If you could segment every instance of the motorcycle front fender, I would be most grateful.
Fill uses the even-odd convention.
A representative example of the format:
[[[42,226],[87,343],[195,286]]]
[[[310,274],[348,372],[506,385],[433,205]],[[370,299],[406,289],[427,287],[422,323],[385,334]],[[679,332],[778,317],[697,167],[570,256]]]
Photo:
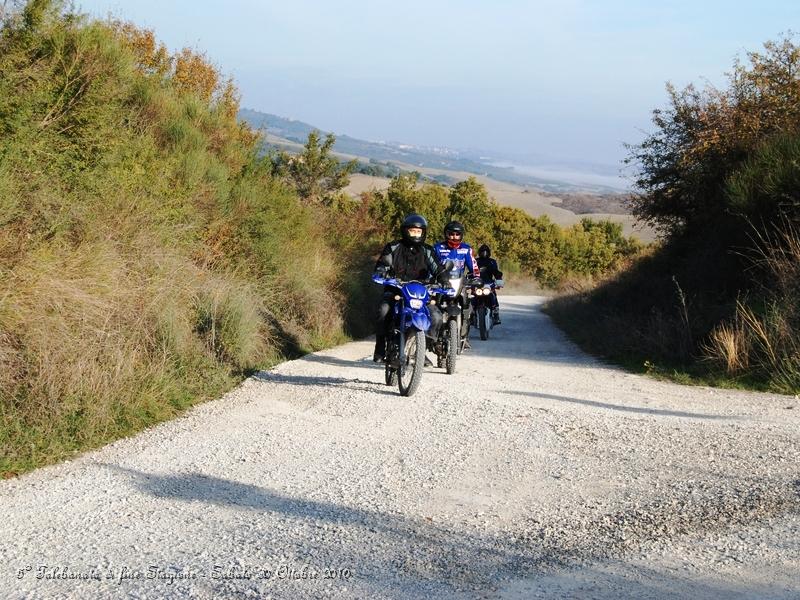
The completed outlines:
[[[450,305],[446,308],[447,314],[451,317],[456,317],[460,315],[462,311],[461,307],[456,304],[452,304],[454,305]]]
[[[414,327],[422,331],[429,331],[431,324],[430,317],[426,314],[421,311],[420,312],[416,312],[411,315],[410,324]],[[408,326],[409,322],[407,319],[406,323]]]
[[[476,309],[480,307],[481,306],[488,306],[489,302],[488,301],[489,296],[488,295],[482,296],[484,295],[476,297],[475,298],[473,302],[473,307]]]

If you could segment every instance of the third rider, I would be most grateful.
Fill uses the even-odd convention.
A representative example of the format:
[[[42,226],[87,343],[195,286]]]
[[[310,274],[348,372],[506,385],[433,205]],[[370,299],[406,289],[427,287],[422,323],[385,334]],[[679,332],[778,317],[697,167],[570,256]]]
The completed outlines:
[[[499,269],[496,260],[491,257],[491,250],[487,244],[483,244],[479,249],[479,256],[477,262],[481,277],[485,283],[495,283],[502,287],[503,274]],[[499,305],[496,292],[493,288],[491,295],[493,325],[500,325]]]

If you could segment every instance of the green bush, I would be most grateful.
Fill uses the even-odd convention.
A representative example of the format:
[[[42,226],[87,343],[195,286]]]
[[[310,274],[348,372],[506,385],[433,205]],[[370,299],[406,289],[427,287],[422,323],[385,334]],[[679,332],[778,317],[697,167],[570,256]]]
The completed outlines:
[[[405,215],[415,211],[424,215],[429,222],[429,242],[442,239],[444,225],[453,218],[464,223],[466,228],[465,240],[476,248],[486,242],[493,250],[493,255],[500,260],[509,274],[519,272],[535,278],[545,287],[558,287],[567,277],[580,276],[589,278],[600,277],[613,270],[624,260],[640,252],[643,246],[634,239],[623,237],[621,225],[609,222],[586,219],[573,227],[563,228],[553,223],[547,216],[533,217],[519,209],[501,206],[490,198],[485,187],[473,177],[449,187],[438,184],[420,184],[418,174],[411,173],[393,177],[387,192],[378,194],[370,200],[370,213],[391,235],[395,235]]]

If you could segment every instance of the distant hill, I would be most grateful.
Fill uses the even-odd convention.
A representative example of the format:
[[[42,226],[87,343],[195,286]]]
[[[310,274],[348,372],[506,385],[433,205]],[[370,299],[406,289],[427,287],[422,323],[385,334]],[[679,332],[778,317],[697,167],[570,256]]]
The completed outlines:
[[[499,181],[535,188],[553,193],[613,193],[621,191],[610,186],[595,184],[578,184],[526,174],[510,166],[498,166],[487,160],[477,159],[465,152],[445,147],[418,146],[393,142],[372,142],[337,133],[334,149],[337,153],[359,157],[371,162],[392,163],[401,168],[424,168],[465,172],[490,177]],[[332,133],[322,128],[300,121],[243,108],[238,115],[253,127],[281,139],[268,139],[269,144],[286,147],[281,140],[303,145],[312,129],[325,133]]]
[[[256,129],[267,131],[272,134],[294,142],[303,143],[305,142],[310,132],[314,130],[322,131],[321,128],[315,127],[301,121],[289,119],[270,114],[264,113],[249,109],[243,108],[239,110],[239,117]]]

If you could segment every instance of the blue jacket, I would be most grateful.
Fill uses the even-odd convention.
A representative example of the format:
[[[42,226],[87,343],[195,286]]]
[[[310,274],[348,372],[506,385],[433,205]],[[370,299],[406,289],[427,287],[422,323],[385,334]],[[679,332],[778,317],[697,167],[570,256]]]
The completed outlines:
[[[443,264],[447,260],[452,260],[454,263],[454,267],[451,273],[460,276],[466,267],[468,273],[476,277],[480,276],[480,272],[471,246],[463,242],[456,248],[450,248],[446,242],[437,242],[433,247],[435,253]]]

